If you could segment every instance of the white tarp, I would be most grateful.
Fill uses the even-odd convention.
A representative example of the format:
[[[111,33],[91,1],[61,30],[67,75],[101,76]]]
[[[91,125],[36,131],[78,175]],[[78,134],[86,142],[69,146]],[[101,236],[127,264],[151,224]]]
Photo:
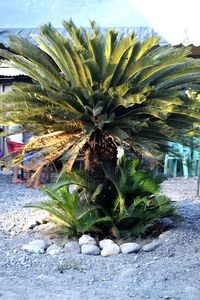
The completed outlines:
[[[200,27],[199,23],[200,7],[200,0],[192,0],[188,1],[178,0],[169,0],[165,1],[159,0],[129,0],[133,7],[137,9],[150,23],[152,27],[156,31],[167,40],[170,44],[175,45],[182,44],[186,46],[192,44],[195,46],[200,46]]]

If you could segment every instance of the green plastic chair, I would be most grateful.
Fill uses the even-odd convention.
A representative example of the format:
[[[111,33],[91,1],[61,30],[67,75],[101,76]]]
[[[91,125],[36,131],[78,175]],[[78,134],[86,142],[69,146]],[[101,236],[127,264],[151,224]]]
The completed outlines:
[[[199,153],[197,150],[193,150],[190,148],[189,147],[189,152],[188,165],[189,173],[189,177],[192,177],[197,176],[197,169],[198,165]]]
[[[197,175],[198,153],[198,151],[185,146],[179,145],[181,144],[170,143],[169,145],[170,149],[169,153],[165,155],[164,166],[164,175],[170,175],[173,177],[177,177],[178,171],[178,166],[180,170],[180,175],[184,177],[185,178],[192,177]]]

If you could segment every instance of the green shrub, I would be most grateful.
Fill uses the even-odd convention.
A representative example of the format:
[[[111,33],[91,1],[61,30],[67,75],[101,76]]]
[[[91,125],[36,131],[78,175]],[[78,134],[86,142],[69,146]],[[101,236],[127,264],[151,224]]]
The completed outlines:
[[[69,235],[82,234],[92,229],[93,225],[99,222],[103,223],[111,220],[108,216],[101,217],[97,206],[89,204],[84,200],[86,199],[81,198],[79,193],[76,191],[72,194],[70,193],[68,188],[69,184],[65,184],[60,182],[59,185],[53,186],[51,188],[43,189],[52,200],[44,201],[39,203],[29,204],[25,205],[25,207],[31,207],[39,209],[44,210],[50,213],[50,220],[58,225],[60,230],[61,229]],[[98,193],[98,189],[94,192]],[[83,192],[88,195],[89,193]],[[82,191],[86,188],[82,188]],[[95,193],[93,196],[95,197]]]
[[[50,188],[43,190],[49,195],[51,200],[36,204],[30,204],[25,206],[30,207],[34,207],[48,211],[51,215],[51,219],[56,223],[63,226],[69,234],[76,234],[94,231],[104,237],[107,236],[123,237],[132,236],[140,236],[144,234],[159,220],[165,217],[171,217],[176,219],[176,209],[172,202],[166,197],[160,194],[160,183],[158,178],[154,177],[153,173],[142,166],[141,160],[128,160],[125,156],[119,159],[115,170],[104,165],[104,170],[107,180],[104,184],[96,185],[90,182],[83,172],[75,172],[63,174],[59,181]],[[72,193],[68,192],[70,184],[76,189]],[[106,194],[108,190],[113,191]]]
[[[138,159],[132,160],[128,160],[125,156],[118,160],[117,168],[113,169],[107,167],[104,169],[106,176],[115,188],[116,192],[114,201],[111,201],[112,207],[109,211],[108,215],[113,221],[109,223],[112,234],[119,236],[123,235],[128,236],[132,235],[135,236],[143,235],[151,227],[156,223],[156,221],[165,217],[170,217],[177,220],[176,209],[172,202],[166,196],[160,195],[160,179],[155,177],[152,171],[149,170],[142,166],[142,161]]]

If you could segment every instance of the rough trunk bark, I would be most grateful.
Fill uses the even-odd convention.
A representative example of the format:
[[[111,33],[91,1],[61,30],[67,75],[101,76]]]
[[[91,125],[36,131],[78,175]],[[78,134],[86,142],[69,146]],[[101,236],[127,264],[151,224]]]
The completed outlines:
[[[112,167],[115,167],[117,162],[117,146],[113,138],[107,134],[99,130],[95,130],[97,131],[94,131],[85,147],[84,152],[84,169],[87,175],[93,180],[100,183],[104,181],[105,177],[103,169],[104,166],[108,165]]]

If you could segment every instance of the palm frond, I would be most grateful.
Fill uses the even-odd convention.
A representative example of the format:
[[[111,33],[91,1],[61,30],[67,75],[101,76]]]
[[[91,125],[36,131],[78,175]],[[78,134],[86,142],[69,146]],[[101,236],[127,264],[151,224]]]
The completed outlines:
[[[69,153],[68,160],[72,164],[79,150],[76,146],[77,140],[85,134],[89,138],[94,134],[95,130],[101,130],[103,136],[109,135],[131,147],[136,151],[150,156],[153,150],[158,151],[164,143],[183,135],[191,129],[191,122],[199,124],[200,120],[198,109],[198,101],[183,94],[188,86],[199,82],[200,74],[200,60],[189,58],[190,48],[186,47],[175,48],[169,45],[165,46],[159,46],[157,37],[153,36],[141,41],[137,41],[135,33],[119,36],[118,31],[110,30],[104,35],[94,21],[90,23],[91,31],[78,27],[71,21],[63,23],[66,31],[66,35],[61,35],[51,24],[41,25],[39,34],[34,36],[36,45],[18,36],[10,37],[9,44],[11,51],[0,49],[0,56],[11,65],[19,69],[32,79],[31,84],[23,83],[15,83],[12,92],[0,96],[1,107],[0,112],[0,124],[17,123],[23,125],[23,131],[31,130],[38,135],[42,135],[62,131],[68,134],[75,134],[74,139],[69,141],[70,146],[66,146],[68,139],[63,137],[63,149],[61,139],[58,145],[50,145],[51,152],[45,154],[47,161],[57,156],[56,152],[62,155]],[[34,147],[34,151],[41,150],[42,144],[39,140]],[[72,140],[75,144],[73,149]],[[19,117],[23,114],[23,118]]]

